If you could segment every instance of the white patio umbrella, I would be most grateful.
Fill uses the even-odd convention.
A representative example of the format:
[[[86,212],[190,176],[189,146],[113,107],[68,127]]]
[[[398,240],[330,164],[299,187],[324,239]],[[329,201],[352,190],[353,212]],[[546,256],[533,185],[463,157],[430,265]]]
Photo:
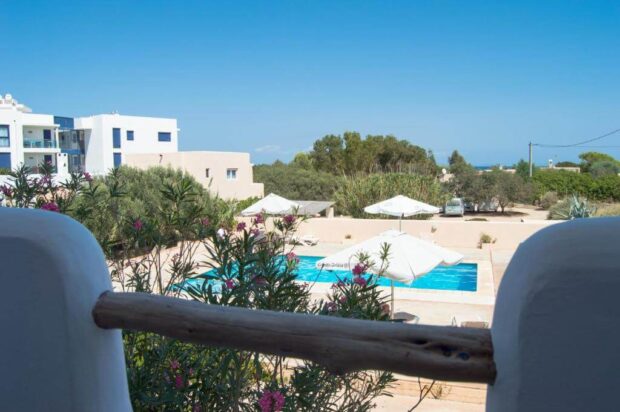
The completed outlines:
[[[391,280],[391,313],[394,309],[394,291],[393,280],[409,284],[417,277],[426,274],[439,265],[454,265],[460,263],[464,256],[456,252],[441,247],[397,230],[389,230],[381,234],[322,259],[316,263],[316,268],[350,270],[359,262],[358,258],[361,252],[369,255],[373,265],[368,269],[369,273],[379,274],[381,267],[381,255],[385,244],[389,245],[389,254],[387,260],[387,269],[381,274]]]
[[[242,216],[250,216],[262,213],[277,215],[292,213],[301,206],[295,202],[289,200],[272,193],[245,209],[241,213]]]
[[[435,214],[440,212],[440,209],[436,207],[410,198],[402,195],[397,195],[397,196],[369,206],[363,209],[365,212],[371,214],[384,214],[399,217],[399,231],[402,227],[402,218],[420,214]]]

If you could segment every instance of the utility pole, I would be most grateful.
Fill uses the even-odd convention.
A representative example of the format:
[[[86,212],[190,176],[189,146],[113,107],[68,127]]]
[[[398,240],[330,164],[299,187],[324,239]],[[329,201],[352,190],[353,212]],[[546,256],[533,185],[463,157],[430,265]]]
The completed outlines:
[[[533,176],[533,172],[532,153],[532,143],[530,140],[529,145],[529,176],[530,178]]]

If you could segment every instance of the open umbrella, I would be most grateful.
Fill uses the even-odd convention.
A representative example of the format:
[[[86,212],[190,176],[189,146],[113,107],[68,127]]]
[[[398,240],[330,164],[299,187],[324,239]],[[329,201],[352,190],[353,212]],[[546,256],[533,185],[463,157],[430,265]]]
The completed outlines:
[[[440,209],[436,207],[410,198],[402,195],[398,195],[394,197],[372,205],[365,207],[364,212],[371,214],[384,214],[399,217],[399,230],[401,230],[402,224],[402,218],[420,214],[432,214],[439,213]]]
[[[280,215],[284,214],[293,213],[301,206],[294,202],[272,193],[245,209],[241,213],[242,216],[252,216],[261,213],[276,215]]]
[[[464,256],[456,252],[441,247],[434,244],[396,230],[389,230],[379,235],[352,246],[318,261],[316,264],[316,268],[350,270],[359,262],[358,256],[362,253],[369,255],[373,265],[367,269],[369,273],[380,274],[392,280],[391,289],[392,294],[391,299],[392,303],[391,308],[392,314],[394,309],[394,291],[393,280],[409,284],[417,277],[429,272],[439,265],[454,265],[460,263]],[[383,273],[379,273],[381,268],[381,256],[386,244],[389,246],[389,254],[387,258],[387,266]]]

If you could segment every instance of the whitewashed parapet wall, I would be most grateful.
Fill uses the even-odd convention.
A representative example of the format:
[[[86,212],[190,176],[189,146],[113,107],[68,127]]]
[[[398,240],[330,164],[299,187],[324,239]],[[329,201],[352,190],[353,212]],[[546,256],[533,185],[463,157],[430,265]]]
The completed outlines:
[[[92,235],[80,224],[66,216],[52,212],[35,210],[0,208],[0,325],[2,332],[0,344],[0,411],[131,411],[130,406],[120,330],[102,330],[93,323],[91,312],[96,301],[103,292],[111,289],[109,274],[102,252]]]

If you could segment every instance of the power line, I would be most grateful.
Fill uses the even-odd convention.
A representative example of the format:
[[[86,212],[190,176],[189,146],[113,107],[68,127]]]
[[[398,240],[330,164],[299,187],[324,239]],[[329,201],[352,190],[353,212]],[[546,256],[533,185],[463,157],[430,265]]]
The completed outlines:
[[[619,145],[606,145],[600,146],[592,145],[588,146],[585,144],[591,143],[620,132],[620,129],[616,129],[609,132],[599,136],[579,142],[565,145],[549,144],[533,143],[530,141],[528,145],[529,149],[529,176],[532,177],[533,171],[533,146],[548,148],[568,148],[572,147],[589,148],[616,148],[620,147]]]
[[[609,132],[597,137],[582,141],[577,143],[564,145],[545,144],[537,143],[532,143],[532,147],[533,146],[552,148],[558,148],[579,147],[586,147],[582,145],[596,141],[617,133],[620,132],[620,129],[616,129],[610,132]],[[609,147],[620,147],[618,146],[606,146]],[[589,146],[592,147],[598,147],[596,146]],[[604,146],[597,146],[600,147],[606,147]]]

